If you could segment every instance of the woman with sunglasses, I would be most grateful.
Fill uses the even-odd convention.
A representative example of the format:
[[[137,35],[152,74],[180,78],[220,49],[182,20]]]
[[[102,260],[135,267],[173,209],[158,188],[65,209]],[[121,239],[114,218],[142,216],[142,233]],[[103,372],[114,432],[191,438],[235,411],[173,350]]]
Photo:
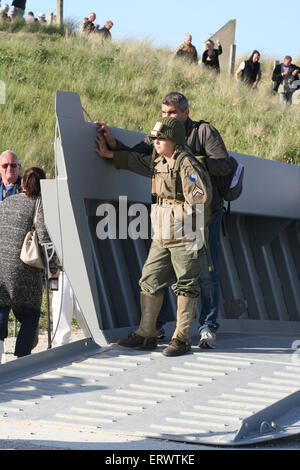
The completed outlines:
[[[22,180],[22,192],[6,198],[0,205],[0,358],[4,349],[4,341],[8,334],[8,319],[11,308],[21,325],[16,342],[14,356],[21,357],[30,354],[33,347],[40,316],[43,286],[42,279],[42,270],[23,263],[20,258],[21,251],[25,236],[31,230],[37,201],[41,194],[40,180],[46,178],[44,171],[40,168],[32,167],[26,171]],[[44,222],[42,203],[40,203],[35,226],[40,245],[51,241],[47,232]],[[53,275],[58,270],[55,261],[50,260],[50,270]]]

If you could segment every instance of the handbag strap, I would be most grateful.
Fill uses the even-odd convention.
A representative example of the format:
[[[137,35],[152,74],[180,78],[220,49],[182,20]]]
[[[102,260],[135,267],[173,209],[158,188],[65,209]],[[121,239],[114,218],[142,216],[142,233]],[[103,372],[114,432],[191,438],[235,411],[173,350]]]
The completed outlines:
[[[35,210],[33,220],[32,228],[35,229],[37,220],[38,211],[40,206],[41,200],[41,199],[39,196],[36,201],[35,208]]]

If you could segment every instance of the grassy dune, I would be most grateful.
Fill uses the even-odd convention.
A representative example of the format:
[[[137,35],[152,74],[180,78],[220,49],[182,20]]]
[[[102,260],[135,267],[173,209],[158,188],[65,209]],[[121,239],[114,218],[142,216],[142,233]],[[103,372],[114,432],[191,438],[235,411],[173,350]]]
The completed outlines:
[[[8,148],[18,152],[24,168],[34,164],[43,167],[49,176],[53,176],[53,145],[55,126],[54,100],[56,90],[78,92],[83,106],[94,120],[102,119],[110,125],[145,132],[149,131],[156,117],[160,115],[160,100],[168,91],[180,91],[188,97],[191,108],[191,118],[208,120],[219,129],[229,150],[296,164],[300,164],[300,106],[293,106],[284,110],[279,106],[277,95],[273,95],[271,90],[272,58],[262,59],[263,79],[258,91],[250,91],[231,77],[223,75],[216,77],[207,71],[203,71],[199,65],[187,65],[182,59],[174,59],[173,53],[168,48],[154,49],[149,42],[128,41],[103,44],[97,37],[87,38],[59,34],[31,33],[23,30],[15,33],[0,30],[0,79],[6,84],[6,104],[1,105],[1,123],[0,152]]]

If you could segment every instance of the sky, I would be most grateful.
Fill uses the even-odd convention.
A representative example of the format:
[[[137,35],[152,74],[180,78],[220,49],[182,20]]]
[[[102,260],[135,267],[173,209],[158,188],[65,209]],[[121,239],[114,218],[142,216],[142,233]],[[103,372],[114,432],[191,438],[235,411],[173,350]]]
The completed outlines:
[[[178,45],[182,44],[187,33],[192,34],[194,46],[202,53],[203,43],[231,19],[236,19],[236,56],[250,53],[257,48],[261,53],[279,60],[285,56],[300,57],[300,39],[299,35],[300,13],[300,0],[252,0],[248,2],[241,0],[215,0],[211,1],[193,0],[113,0],[109,2],[101,0],[64,0],[64,19],[71,18],[79,22],[93,10],[97,16],[95,23],[103,26],[106,20],[111,20],[115,23],[111,32],[115,39],[127,39],[150,40],[154,47],[166,46],[174,50]],[[37,15],[41,11],[47,13],[56,11],[57,0],[27,0],[26,7],[26,13],[31,10]],[[6,2],[11,4],[12,0]]]

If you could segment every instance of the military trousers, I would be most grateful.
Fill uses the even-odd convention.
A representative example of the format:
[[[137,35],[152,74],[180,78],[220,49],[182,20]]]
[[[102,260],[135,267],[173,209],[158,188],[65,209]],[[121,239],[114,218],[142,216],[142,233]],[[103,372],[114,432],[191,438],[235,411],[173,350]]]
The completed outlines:
[[[198,279],[206,263],[206,256],[203,248],[200,250],[188,250],[186,246],[179,246],[164,248],[159,247],[155,242],[152,242],[147,259],[143,267],[141,278],[139,282],[142,292],[150,294],[157,294],[167,287],[171,286],[174,292],[178,296],[183,296],[195,298],[199,297],[200,293],[199,283]]]

